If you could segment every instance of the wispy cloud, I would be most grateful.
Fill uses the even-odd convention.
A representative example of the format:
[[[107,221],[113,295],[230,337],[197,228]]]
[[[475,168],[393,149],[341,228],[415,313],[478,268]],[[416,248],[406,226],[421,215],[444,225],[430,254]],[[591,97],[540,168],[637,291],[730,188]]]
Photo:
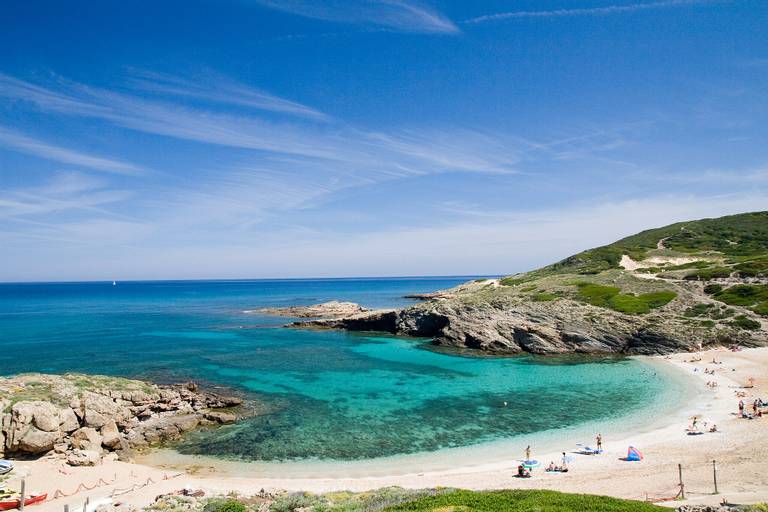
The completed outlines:
[[[478,24],[512,19],[527,18],[539,18],[562,17],[593,15],[605,15],[635,12],[639,11],[677,7],[700,4],[709,4],[726,0],[663,0],[661,1],[620,5],[613,5],[601,7],[560,9],[529,11],[513,11],[484,15],[464,20],[462,24]]]
[[[721,189],[748,184],[760,185],[764,184],[768,184],[768,167],[756,167],[758,168],[740,169],[735,170],[729,169],[709,169],[684,173],[678,172],[670,172],[656,178],[660,181],[688,185],[718,185]],[[647,179],[647,176],[638,176],[637,179]]]
[[[438,12],[424,5],[412,0],[373,0],[362,2],[354,0],[328,0],[321,2],[315,2],[311,0],[254,0],[260,4],[275,9],[306,17],[341,23],[359,23],[389,28],[403,31],[429,33],[456,33],[460,30],[451,20]]]
[[[16,78],[0,72],[0,97],[32,102],[54,110],[76,114],[93,116],[106,113],[105,108],[81,101],[66,94],[59,93],[49,88],[42,87]]]
[[[253,232],[254,226],[282,218],[288,212],[297,212],[329,202],[340,191],[433,174],[449,172],[500,174],[514,173],[520,143],[515,140],[466,128],[436,127],[381,131],[362,130],[332,118],[319,123],[310,111],[275,121],[274,108],[218,109],[217,104],[225,102],[207,86],[197,86],[191,81],[145,73],[141,79],[148,83],[129,83],[141,89],[141,94],[130,88],[117,92],[76,83],[59,77],[48,88],[0,75],[0,94],[49,113],[82,118],[94,118],[126,129],[193,142],[247,150],[235,152],[228,162],[210,169],[188,169],[195,178],[169,182],[140,189],[131,205],[146,219],[168,233],[206,232],[207,237],[236,232]],[[38,216],[57,211],[83,212],[96,207],[78,194],[52,194],[39,190],[25,190],[5,195],[5,215],[36,220]],[[24,136],[5,131],[6,143],[60,161],[76,162],[87,168],[100,167],[120,168],[119,163],[72,154]],[[88,191],[108,209],[122,196],[108,189]],[[90,210],[81,220],[104,217],[104,212]],[[59,237],[60,233],[45,228],[38,236]],[[277,100],[268,107],[285,107]],[[204,104],[185,98],[202,99]]]
[[[91,87],[61,79],[57,82],[62,91],[51,91],[31,84],[27,87],[16,87],[18,80],[12,78],[12,88],[0,74],[0,94],[36,104],[41,110],[65,114],[99,118],[125,128],[190,141],[326,160],[326,166],[353,165],[363,173],[372,168],[381,175],[400,175],[452,171],[493,172],[510,171],[517,145],[512,141],[468,130],[430,130],[419,134],[403,131],[388,134],[363,130],[341,123],[315,123],[278,121],[260,116],[196,108],[166,101],[158,101]]]
[[[34,219],[47,214],[78,211],[112,217],[116,216],[102,207],[118,202],[123,201],[131,197],[131,193],[124,190],[110,189],[104,181],[76,172],[53,176],[43,185],[3,191],[0,195],[0,218],[16,220],[30,218]]]
[[[369,138],[387,149],[412,158],[430,161],[449,169],[468,171],[482,170],[489,173],[515,173],[515,164],[520,161],[518,145],[512,141],[475,130],[455,129],[448,131],[431,128],[418,130],[402,130],[391,134],[377,133],[371,134]]]
[[[278,113],[294,115],[324,121],[329,120],[329,116],[317,110],[297,102],[292,101],[246,85],[230,79],[217,73],[209,72],[197,77],[193,80],[163,73],[140,70],[135,70],[130,81],[136,87],[146,91],[168,95],[195,98],[211,102],[241,106]]]
[[[96,156],[50,144],[27,136],[12,130],[0,126],[0,146],[19,152],[62,163],[104,172],[133,175],[142,173],[142,168],[133,164],[124,161]]]

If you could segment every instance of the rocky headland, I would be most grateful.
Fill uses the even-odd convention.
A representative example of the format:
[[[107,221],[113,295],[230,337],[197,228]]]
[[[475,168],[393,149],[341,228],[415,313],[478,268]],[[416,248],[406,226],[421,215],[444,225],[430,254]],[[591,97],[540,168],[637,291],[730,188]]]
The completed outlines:
[[[93,465],[109,454],[114,458],[130,459],[134,450],[177,439],[184,433],[203,426],[212,426],[237,421],[243,400],[238,397],[220,395],[200,390],[194,383],[171,386],[160,386],[141,381],[111,377],[74,374],[59,375],[37,374],[24,374],[0,379],[0,406],[2,410],[0,433],[0,457],[36,457],[52,452],[64,459],[71,465]]]
[[[411,296],[425,301],[401,310],[357,311],[353,314],[295,322],[290,326],[305,328],[333,328],[360,331],[382,331],[395,334],[430,338],[434,344],[508,354],[527,353],[542,354],[587,353],[657,354],[700,349],[705,346],[736,344],[753,347],[768,344],[768,212],[760,212],[686,222],[642,232],[602,247],[590,249],[543,268],[498,279],[479,279],[445,291]]]

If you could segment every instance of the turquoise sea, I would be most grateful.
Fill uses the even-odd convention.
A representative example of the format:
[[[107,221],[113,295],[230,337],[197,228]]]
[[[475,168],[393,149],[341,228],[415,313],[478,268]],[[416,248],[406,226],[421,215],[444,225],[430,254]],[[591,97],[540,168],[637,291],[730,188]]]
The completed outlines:
[[[316,303],[334,299],[355,301],[369,307],[401,306],[411,302],[402,295],[451,287],[471,277],[421,278],[197,281],[86,283],[0,284],[0,366],[3,374],[38,371],[58,373],[70,371],[118,375],[167,382],[193,380],[212,386],[223,386],[264,403],[263,414],[232,426],[198,432],[185,439],[176,449],[184,454],[203,454],[244,461],[353,460],[426,452],[504,440],[641,413],[681,393],[677,382],[644,361],[621,358],[557,357],[522,357],[494,358],[432,348],[426,341],[373,334],[295,330],[282,327],[288,319],[243,313],[254,308]]]

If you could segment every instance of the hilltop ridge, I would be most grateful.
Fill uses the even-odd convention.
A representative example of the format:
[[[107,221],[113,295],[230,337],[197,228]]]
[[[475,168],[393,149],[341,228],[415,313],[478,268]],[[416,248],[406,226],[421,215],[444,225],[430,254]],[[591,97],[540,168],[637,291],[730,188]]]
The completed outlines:
[[[293,326],[303,327],[385,331],[390,333],[432,338],[435,344],[502,353],[614,353],[655,354],[697,349],[707,345],[736,343],[748,346],[768,345],[768,212],[752,212],[718,218],[683,222],[640,232],[607,245],[587,250],[542,268],[497,279],[481,279],[444,291],[430,299],[402,310],[365,312],[345,317],[297,322]]]

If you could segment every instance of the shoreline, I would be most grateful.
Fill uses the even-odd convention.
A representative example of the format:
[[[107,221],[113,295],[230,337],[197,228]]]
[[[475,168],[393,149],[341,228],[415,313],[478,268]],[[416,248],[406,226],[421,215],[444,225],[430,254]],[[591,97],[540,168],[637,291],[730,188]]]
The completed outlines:
[[[410,488],[445,486],[472,489],[537,488],[597,494],[636,499],[673,496],[677,491],[677,463],[683,464],[688,499],[685,503],[718,503],[722,498],[747,503],[768,500],[768,479],[763,466],[768,454],[768,431],[765,427],[766,418],[752,421],[737,419],[735,391],[746,391],[749,396],[745,400],[768,396],[768,347],[733,353],[723,349],[653,357],[655,362],[677,368],[698,393],[674,414],[668,413],[659,418],[663,424],[644,432],[628,428],[627,436],[619,439],[604,436],[605,454],[600,456],[574,456],[569,474],[547,474],[540,467],[531,479],[521,480],[513,477],[517,460],[496,461],[464,460],[453,469],[372,476],[363,475],[329,478],[273,478],[261,476],[230,476],[210,471],[210,467],[186,467],[182,474],[171,467],[154,467],[142,464],[105,461],[102,465],[88,468],[71,468],[52,458],[17,463],[17,470],[8,483],[14,486],[22,475],[27,475],[27,489],[49,491],[49,500],[35,507],[38,511],[60,510],[63,505],[81,506],[87,496],[92,501],[129,489],[114,500],[138,506],[149,505],[157,495],[186,487],[201,488],[208,494],[235,491],[245,495],[252,494],[260,489],[323,492],[342,490],[363,491],[392,485]],[[686,416],[694,411],[704,415],[701,421],[716,422],[721,432],[696,436],[685,435]],[[81,483],[89,487],[100,480],[110,483],[68,498],[51,499],[57,487],[68,494]],[[635,463],[620,461],[630,440],[645,452],[646,460]],[[711,494],[711,460],[717,458],[720,469],[720,495]],[[702,372],[713,356],[722,361],[713,377]],[[538,453],[533,453],[545,466],[550,460],[559,461],[560,453]],[[758,378],[753,389],[737,389],[751,376]],[[715,379],[720,383],[717,389],[708,389],[704,382]],[[703,359],[697,363],[686,362],[697,354]],[[561,444],[571,447],[570,439]]]
[[[593,446],[595,432],[601,432],[605,439],[623,440],[636,439],[638,435],[657,432],[683,421],[696,412],[693,408],[679,407],[678,401],[694,402],[705,394],[705,390],[698,387],[672,364],[656,357],[646,356],[630,356],[666,374],[666,379],[685,395],[671,404],[657,403],[636,413],[588,421],[580,424],[476,444],[433,451],[348,461],[328,460],[271,461],[267,462],[231,460],[203,455],[186,455],[167,448],[155,449],[136,458],[139,464],[175,471],[183,471],[185,467],[208,468],[199,472],[208,476],[228,478],[236,477],[265,478],[284,480],[375,478],[389,477],[406,478],[428,474],[432,475],[451,474],[457,471],[479,471],[505,469],[520,458],[527,444],[533,445],[535,458],[543,462],[560,460],[562,450],[572,451],[580,443]],[[652,414],[655,418],[650,421],[642,421]],[[626,424],[636,425],[627,429]],[[409,468],[406,472],[400,468]]]

